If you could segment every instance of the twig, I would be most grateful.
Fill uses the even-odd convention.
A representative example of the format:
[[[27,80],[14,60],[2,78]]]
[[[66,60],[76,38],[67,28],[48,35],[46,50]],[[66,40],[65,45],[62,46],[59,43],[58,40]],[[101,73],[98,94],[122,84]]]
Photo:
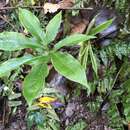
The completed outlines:
[[[42,6],[21,6],[13,7],[7,6],[9,7],[4,7],[0,8],[0,10],[9,10],[18,9],[19,7],[24,8],[28,8],[41,9],[44,7]]]
[[[19,7],[23,8],[27,8],[38,9],[43,9],[43,6],[18,6],[16,7],[1,7],[0,10],[9,10],[18,9]],[[68,7],[64,7],[66,8],[61,8],[61,10],[91,10],[94,9],[90,7],[86,8],[78,8]]]
[[[1,15],[0,14],[0,18],[10,25],[16,32],[17,30],[13,24],[9,22],[6,18]]]

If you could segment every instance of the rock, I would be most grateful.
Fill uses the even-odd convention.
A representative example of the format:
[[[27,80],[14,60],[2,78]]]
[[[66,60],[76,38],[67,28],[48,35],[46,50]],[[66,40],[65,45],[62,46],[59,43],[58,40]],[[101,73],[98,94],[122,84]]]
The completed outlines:
[[[12,122],[11,127],[14,129],[19,129],[19,124],[16,122]]]
[[[2,123],[0,123],[0,130],[4,130],[4,127]]]
[[[111,25],[106,29],[98,34],[99,37],[98,38],[96,42],[95,43],[101,46],[106,46],[110,44],[111,43],[111,39],[117,36],[119,29],[119,24],[123,21],[118,19],[122,19],[120,17],[115,10],[107,8],[95,8],[92,10],[81,10],[80,13],[83,18],[90,21],[98,14],[98,15],[95,22],[95,26],[97,26],[107,21],[108,20],[113,19],[113,21]]]
[[[67,117],[71,117],[74,113],[76,106],[76,104],[74,103],[68,103],[67,107],[66,108],[65,113]]]
[[[113,19],[113,21],[111,25],[105,30],[99,33],[101,39],[103,37],[111,38],[115,37],[117,34],[118,27],[119,21],[118,23],[117,18],[118,20],[116,12],[114,10],[106,9],[108,8],[99,10],[98,14],[99,12],[99,14],[96,19],[95,24],[97,26],[105,22],[110,19]]]
[[[62,95],[65,96],[66,95],[68,90],[67,87],[67,79],[61,75],[57,73],[54,69],[52,69],[48,78],[49,85],[53,88],[55,88],[57,91],[58,92]]]

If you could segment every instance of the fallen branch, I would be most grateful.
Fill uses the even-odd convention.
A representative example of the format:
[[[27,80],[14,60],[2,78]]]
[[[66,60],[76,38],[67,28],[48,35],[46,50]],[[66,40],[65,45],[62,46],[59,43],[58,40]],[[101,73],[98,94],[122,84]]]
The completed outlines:
[[[19,6],[15,7],[1,7],[0,10],[9,10],[18,9],[20,7],[21,8],[25,8],[38,9],[44,9],[44,7],[42,6]],[[70,7],[66,7],[64,8],[59,8],[62,10],[91,10],[94,9],[90,7],[86,8],[78,8]]]

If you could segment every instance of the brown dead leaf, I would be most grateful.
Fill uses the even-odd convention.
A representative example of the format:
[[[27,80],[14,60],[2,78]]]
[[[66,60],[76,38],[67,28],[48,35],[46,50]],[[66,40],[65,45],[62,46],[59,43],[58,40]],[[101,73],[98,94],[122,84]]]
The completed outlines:
[[[44,7],[44,12],[45,14],[49,12],[50,13],[54,13],[59,9],[65,9],[73,6],[74,2],[74,0],[64,0],[58,3],[59,4],[45,3],[43,9]]]
[[[60,5],[60,9],[65,9],[69,7],[72,7],[74,4],[75,3],[74,0],[64,0],[58,3]]]
[[[7,5],[9,2],[9,0],[0,0],[0,9]]]
[[[43,9],[44,7],[44,12],[45,14],[49,12],[50,13],[55,13],[60,7],[60,5],[59,4],[45,3]]]
[[[128,130],[130,130],[130,121],[128,124]]]
[[[2,2],[0,2],[0,9],[4,7],[5,4]]]
[[[89,22],[90,21],[83,20],[82,19],[79,23],[71,25],[71,34],[78,33],[83,33],[85,30]]]

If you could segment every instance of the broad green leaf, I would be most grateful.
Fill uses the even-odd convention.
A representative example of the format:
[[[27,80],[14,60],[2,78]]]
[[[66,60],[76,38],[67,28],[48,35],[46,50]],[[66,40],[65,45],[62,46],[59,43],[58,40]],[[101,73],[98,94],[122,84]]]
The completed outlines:
[[[108,20],[99,25],[94,28],[90,30],[89,34],[91,35],[95,35],[105,30],[106,29],[112,24],[113,20],[114,19],[109,19],[111,20]]]
[[[45,34],[40,25],[40,23],[38,19],[34,14],[29,11],[28,10],[19,8],[19,19],[21,23],[27,30],[28,31],[35,37],[40,40],[44,41],[45,35]]]
[[[86,74],[84,69],[76,59],[69,54],[65,53],[67,54],[59,52],[56,52],[51,55],[52,64],[53,64],[55,69],[62,75],[71,80],[81,84],[84,86],[86,86],[90,91],[90,89],[87,82]]]
[[[93,69],[97,76],[98,66],[96,60],[96,58],[93,52],[91,45],[90,46],[90,50],[89,48],[90,56],[91,60]]]
[[[24,56],[20,58],[16,58],[10,59],[0,65],[0,77],[4,76],[12,70],[16,69],[21,65],[31,60],[32,59],[34,58],[31,56]]]
[[[82,34],[75,34],[71,36],[69,36],[60,41],[55,45],[55,49],[58,49],[64,46],[70,46],[80,43],[78,42],[82,42],[95,38],[94,36],[90,36]]]
[[[45,79],[49,72],[48,73],[48,68],[47,64],[41,64],[34,66],[31,71],[25,78],[23,84],[23,94],[29,105],[31,105],[33,100],[35,99],[45,86]]]
[[[24,64],[28,64],[35,65],[39,63],[47,63],[49,59],[49,57],[47,56],[41,56],[33,57],[30,55],[26,56],[24,56],[20,58],[16,58],[10,59],[0,65],[0,77],[4,76],[12,70],[17,69],[20,65]]]
[[[54,40],[57,34],[60,27],[61,21],[62,20],[62,16],[61,12],[59,13],[55,16],[54,17],[52,20],[51,19],[46,28],[46,34],[47,42],[48,44]]]
[[[0,33],[0,48],[1,50],[10,51],[20,50],[26,48],[37,48],[41,47],[40,45],[32,42],[32,40],[31,40],[23,35],[23,34],[15,32],[2,32],[4,33]]]
[[[47,63],[49,61],[50,57],[47,55],[42,55],[44,56],[39,56],[35,57],[31,60],[26,63],[27,64],[32,65],[36,65],[42,63]]]

